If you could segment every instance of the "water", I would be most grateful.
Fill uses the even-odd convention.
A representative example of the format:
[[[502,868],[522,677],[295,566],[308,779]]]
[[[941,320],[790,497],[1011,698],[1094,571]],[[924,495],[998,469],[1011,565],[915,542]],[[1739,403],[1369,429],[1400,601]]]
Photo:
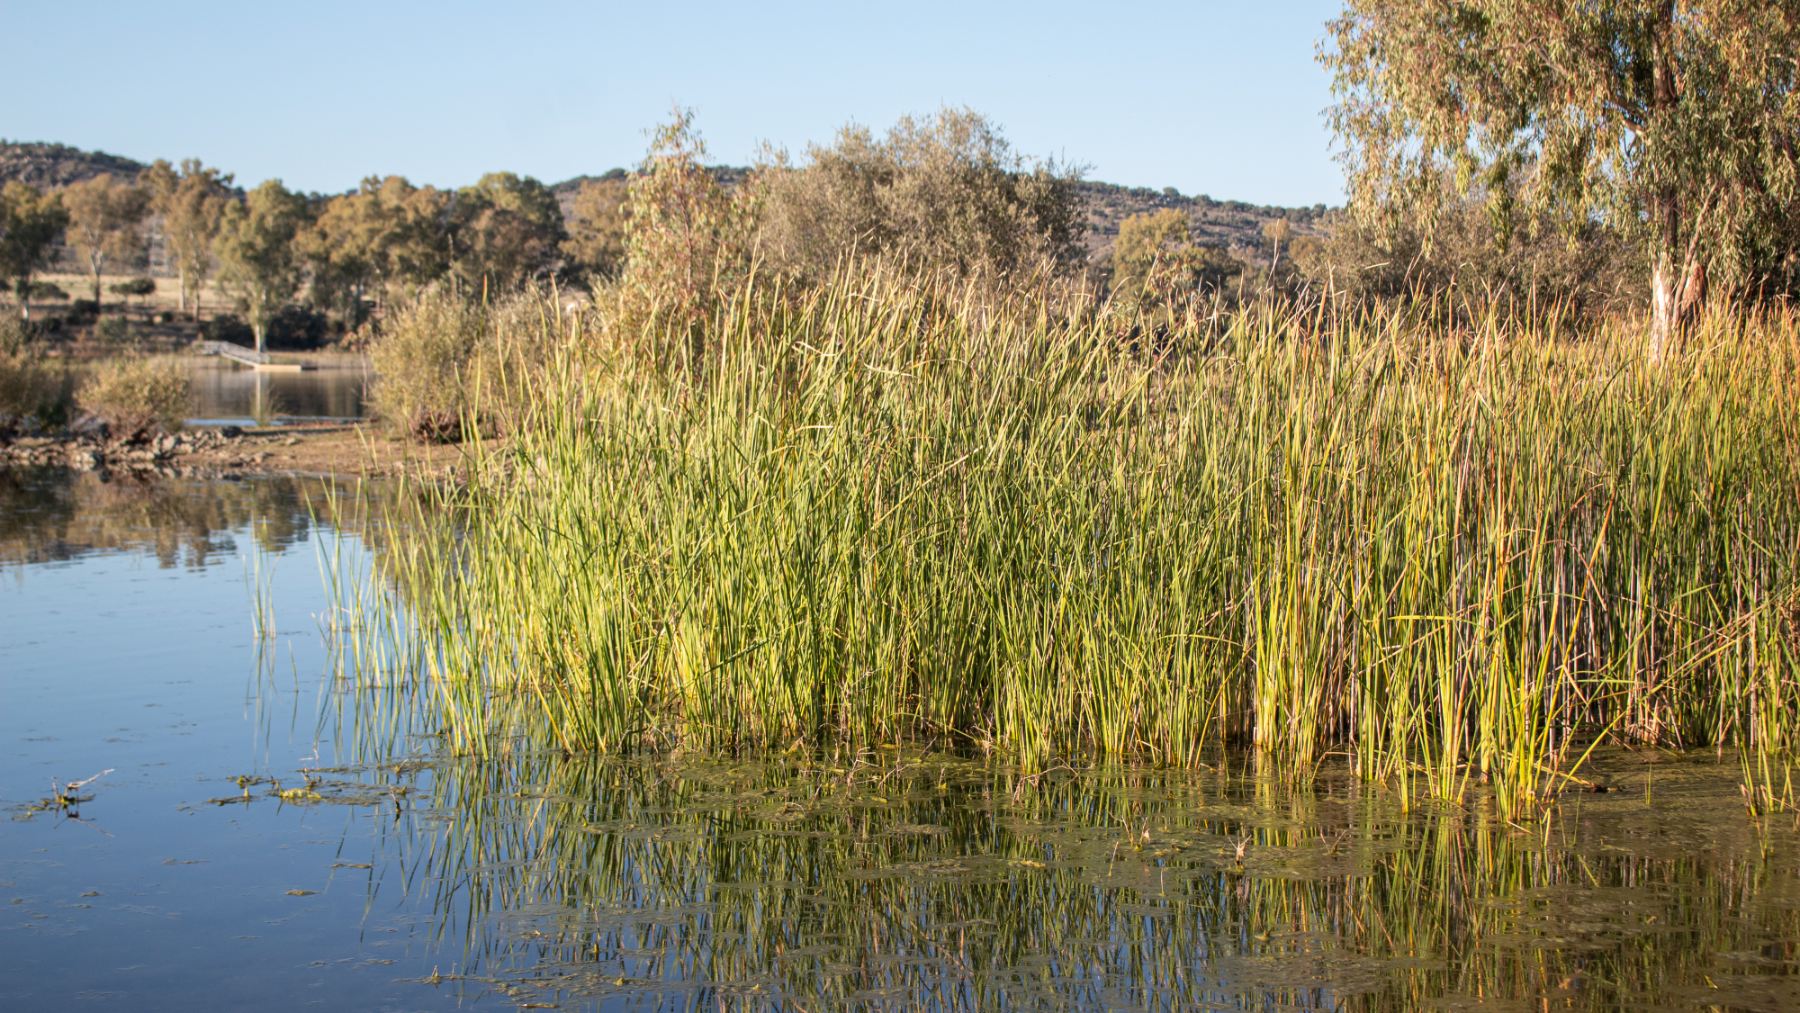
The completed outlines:
[[[370,375],[365,362],[357,357],[321,360],[319,368],[298,372],[257,371],[216,357],[199,357],[190,361],[190,375],[194,400],[193,417],[196,422],[246,425],[318,420],[353,420],[367,417],[366,396]]]
[[[329,649],[321,551],[357,572],[384,551],[362,511],[325,508],[328,490],[353,504],[352,490],[316,480],[144,483],[0,472],[0,1009],[362,1008],[835,1009],[849,1008],[1588,1009],[1800,1009],[1800,839],[1792,816],[1755,822],[1744,814],[1731,758],[1609,752],[1594,770],[1609,792],[1565,794],[1546,821],[1508,826],[1483,802],[1402,812],[1391,796],[1327,770],[1304,791],[1264,780],[1235,762],[1191,773],[1133,769],[1019,771],[962,758],[889,749],[855,757],[609,760],[529,750],[483,763],[440,755],[406,685],[350,689]],[[108,769],[71,809],[39,807],[57,785]]]

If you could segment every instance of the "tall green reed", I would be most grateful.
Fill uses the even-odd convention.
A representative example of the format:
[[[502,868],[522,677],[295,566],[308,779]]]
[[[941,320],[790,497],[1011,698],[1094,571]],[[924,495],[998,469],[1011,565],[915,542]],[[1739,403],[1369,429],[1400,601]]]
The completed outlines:
[[[1601,740],[1742,749],[1753,808],[1786,804],[1796,698],[1795,564],[1800,545],[1800,457],[1795,451],[1800,321],[1781,314],[1707,320],[1684,351],[1650,365],[1625,327],[1579,339],[1486,318],[1460,331],[1422,325],[1404,313],[1354,316],[1267,307],[1151,335],[1113,317],[849,267],[832,283],[801,293],[753,278],[695,332],[622,325],[605,300],[579,313],[551,304],[517,341],[532,363],[478,377],[528,406],[506,442],[474,445],[466,483],[428,496],[397,559],[406,639],[458,749],[481,753],[520,735],[546,737],[568,750],[862,748],[896,741],[992,751],[1034,767],[1076,754],[1189,765],[1236,744],[1300,779],[1334,755],[1410,797],[1456,798],[1487,782],[1510,816],[1575,779],[1588,745]]]

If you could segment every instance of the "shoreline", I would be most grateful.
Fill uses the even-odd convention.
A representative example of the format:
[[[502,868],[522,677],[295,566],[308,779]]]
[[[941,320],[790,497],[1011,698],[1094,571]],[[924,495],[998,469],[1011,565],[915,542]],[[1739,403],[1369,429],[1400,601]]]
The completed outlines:
[[[134,442],[107,441],[90,434],[73,433],[13,438],[0,443],[0,470],[61,467],[76,471],[119,471],[163,477],[232,478],[266,475],[371,478],[410,475],[418,477],[449,477],[460,473],[464,452],[459,445],[419,445],[394,436],[375,422],[332,422],[253,427],[188,427],[177,433]]]

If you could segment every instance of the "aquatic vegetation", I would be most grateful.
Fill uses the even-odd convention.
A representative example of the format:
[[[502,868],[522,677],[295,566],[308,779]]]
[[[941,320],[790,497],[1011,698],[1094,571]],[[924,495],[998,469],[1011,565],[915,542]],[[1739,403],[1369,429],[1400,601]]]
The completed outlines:
[[[1459,799],[1488,784],[1509,816],[1583,782],[1581,767],[1595,742],[1741,748],[1752,809],[1790,804],[1800,645],[1793,620],[1800,535],[1799,318],[1780,313],[1713,318],[1659,364],[1624,327],[1579,337],[1491,320],[1452,330],[1400,311],[1378,317],[1267,307],[1149,335],[1112,316],[1027,298],[995,304],[973,289],[849,268],[834,282],[806,292],[770,291],[750,281],[696,332],[614,328],[604,303],[580,315],[548,308],[540,339],[558,352],[529,380],[534,411],[507,443],[475,442],[465,485],[441,489],[395,520],[389,607],[347,632],[365,678],[420,680],[454,750],[509,750],[520,736],[573,750],[830,751],[845,755],[891,743],[993,753],[1033,770],[1076,756],[1190,766],[1239,744],[1300,781],[1337,761],[1411,799]]]
[[[431,901],[449,970],[431,983],[501,991],[518,1000],[579,1006],[597,996],[664,1010],[771,1005],[801,1008],[1419,1009],[1469,1000],[1578,1009],[1682,1009],[1728,996],[1747,1008],[1783,1008],[1794,1000],[1796,911],[1770,894],[1795,873],[1794,828],[1713,819],[1712,803],[1731,788],[1729,763],[1607,751],[1598,761],[1621,790],[1568,802],[1531,833],[1506,825],[1491,807],[1430,806],[1411,813],[1339,773],[1299,791],[1242,770],[1095,767],[1026,783],[1009,767],[908,751],[879,751],[830,763],[805,757],[723,762],[539,754],[441,764],[420,798],[435,828],[382,860],[412,870]],[[1654,779],[1659,801],[1648,805],[1642,791]]]

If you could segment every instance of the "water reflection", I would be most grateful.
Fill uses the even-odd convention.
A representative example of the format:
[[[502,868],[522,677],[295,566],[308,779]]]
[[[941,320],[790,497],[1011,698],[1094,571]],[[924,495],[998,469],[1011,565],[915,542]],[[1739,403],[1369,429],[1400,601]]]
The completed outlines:
[[[285,420],[324,419],[360,419],[366,416],[366,395],[370,374],[364,361],[356,357],[330,361],[318,368],[299,372],[272,372],[255,370],[216,358],[197,358],[189,366],[194,403],[191,410],[195,419],[222,422],[268,424]]]
[[[1530,1009],[1791,1009],[1800,1003],[1800,860],[1793,826],[1756,825],[1723,805],[1736,790],[1734,767],[1616,757],[1618,794],[1570,797],[1543,828],[1511,827],[1480,808],[1404,815],[1346,781],[1298,794],[1241,775],[1117,769],[1029,778],[963,759],[883,754],[844,764],[806,762],[685,764],[545,756],[440,763],[423,806],[424,833],[398,839],[390,862],[429,892],[447,945],[463,942],[462,979],[539,1003],[601,998],[609,1008],[1065,1008],[1386,1010],[1471,1002]]]
[[[265,477],[252,481],[176,481],[121,473],[109,475],[50,469],[0,469],[0,565],[63,561],[102,551],[143,551],[153,556],[160,566],[201,568],[236,558],[239,548],[234,533],[247,533],[259,549],[274,554],[308,538],[315,514],[327,504],[356,506],[353,482],[318,478]]]

